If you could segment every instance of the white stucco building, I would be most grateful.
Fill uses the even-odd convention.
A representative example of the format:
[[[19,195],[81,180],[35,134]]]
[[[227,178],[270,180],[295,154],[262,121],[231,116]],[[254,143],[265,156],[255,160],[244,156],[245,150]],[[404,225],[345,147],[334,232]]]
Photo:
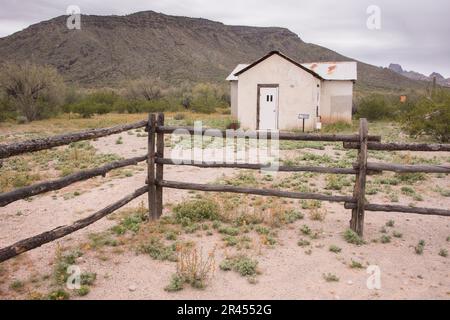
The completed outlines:
[[[320,128],[322,123],[330,123],[338,121],[350,122],[352,118],[353,87],[357,77],[357,66],[356,62],[305,63],[301,64],[291,59],[278,51],[273,51],[251,64],[239,64],[226,79],[231,84],[231,103],[232,115],[239,120],[243,129],[302,130],[304,122],[306,132]]]

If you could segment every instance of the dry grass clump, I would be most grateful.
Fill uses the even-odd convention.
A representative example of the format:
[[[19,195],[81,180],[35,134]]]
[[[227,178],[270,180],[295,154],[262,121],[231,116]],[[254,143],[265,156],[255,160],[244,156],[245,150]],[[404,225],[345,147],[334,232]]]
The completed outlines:
[[[215,248],[208,254],[206,258],[202,255],[202,250],[198,250],[196,247],[179,245],[177,248],[177,272],[172,277],[171,281],[165,290],[169,292],[181,291],[187,283],[188,284],[197,289],[204,289],[208,284],[214,274],[216,265],[215,260]]]

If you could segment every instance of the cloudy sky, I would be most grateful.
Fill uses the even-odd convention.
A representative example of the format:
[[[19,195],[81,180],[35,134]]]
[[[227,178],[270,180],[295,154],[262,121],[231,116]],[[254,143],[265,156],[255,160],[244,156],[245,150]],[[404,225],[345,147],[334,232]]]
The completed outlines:
[[[83,14],[120,15],[147,10],[152,10],[168,14],[204,18],[234,25],[275,26],[286,27],[298,34],[304,41],[322,45],[348,56],[379,66],[387,66],[390,62],[399,63],[407,70],[413,70],[427,74],[436,71],[450,78],[450,21],[448,17],[450,10],[450,1],[446,0],[340,0],[226,0],[96,0],[1,0],[0,11],[0,38],[23,29],[32,24],[64,14],[69,5],[78,5]],[[380,8],[381,29],[368,29],[367,20],[373,16],[366,11],[372,4]]]

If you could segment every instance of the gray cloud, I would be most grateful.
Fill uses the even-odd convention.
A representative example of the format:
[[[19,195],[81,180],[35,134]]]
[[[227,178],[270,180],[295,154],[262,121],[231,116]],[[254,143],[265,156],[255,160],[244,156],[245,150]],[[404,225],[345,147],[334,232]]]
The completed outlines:
[[[91,1],[87,0],[34,0],[24,0],[20,1],[2,0],[2,9],[0,13],[0,36],[6,36],[22,29],[31,24],[64,14],[68,5],[79,5],[83,14],[118,15],[133,13],[137,11],[152,10],[168,14],[200,17],[234,25],[279,26],[288,28],[299,35],[304,41],[319,44],[362,61],[381,66],[385,66],[392,62],[401,63],[405,69],[411,69],[427,74],[435,71],[440,72],[445,76],[450,77],[450,43],[447,38],[450,33],[450,23],[447,16],[450,11],[450,2],[446,0],[425,1],[421,0],[402,1],[376,0],[348,0],[344,1],[326,0],[281,0],[277,1],[259,0],[233,0],[223,1],[201,0],[150,0],[146,1],[130,0]],[[366,26],[367,15],[366,8],[372,4],[381,7],[382,30],[368,30]]]

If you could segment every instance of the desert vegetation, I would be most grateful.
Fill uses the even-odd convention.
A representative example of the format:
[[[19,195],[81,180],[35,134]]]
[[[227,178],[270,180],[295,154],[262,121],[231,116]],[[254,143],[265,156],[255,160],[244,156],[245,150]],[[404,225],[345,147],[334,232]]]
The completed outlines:
[[[379,252],[391,256],[399,250],[410,259],[425,259],[432,256],[438,269],[448,256],[447,234],[441,239],[429,239],[426,233],[418,231],[403,217],[385,215],[380,219],[370,214],[367,237],[363,239],[347,228],[349,215],[343,214],[332,205],[311,200],[292,200],[228,194],[204,194],[200,192],[188,192],[180,199],[166,202],[163,218],[156,222],[147,222],[148,213],[144,199],[141,203],[115,213],[100,230],[90,230],[54,249],[54,255],[46,258],[51,260],[50,268],[38,268],[41,272],[29,277],[19,276],[14,271],[14,261],[5,265],[0,273],[0,288],[5,295],[38,299],[77,299],[97,297],[108,284],[118,280],[111,279],[116,269],[129,268],[128,260],[141,267],[160,270],[158,278],[163,278],[152,290],[168,298],[186,294],[209,294],[230,281],[245,291],[245,286],[263,288],[279,276],[270,262],[285,250],[301,265],[312,265],[307,277],[314,275],[318,285],[328,291],[340,286],[351,287],[348,282],[365,276],[365,267],[382,259],[373,254]],[[253,171],[241,170],[233,174],[227,174],[210,182],[239,186],[248,186],[312,192],[323,190],[330,194],[351,194],[354,177],[323,175],[312,173],[279,174],[272,176]],[[428,201],[432,199],[447,199],[446,175],[433,175],[387,173],[368,177],[368,198],[389,199],[395,196],[399,202],[414,206],[421,202],[417,195]],[[29,163],[24,172],[41,165],[39,172],[42,176],[53,175],[59,176],[93,164],[110,156],[121,158],[118,154],[104,153],[101,140],[88,143],[78,143],[61,150],[50,150],[51,154],[36,153],[31,156],[20,156],[4,161],[4,168],[10,168],[16,162]],[[290,142],[281,144],[284,160],[300,165],[339,164],[344,167],[351,166],[356,151],[343,149],[341,145],[333,143],[318,143]],[[60,201],[69,205],[96,191],[91,188],[100,188],[109,193],[114,184],[122,185],[128,179],[142,179],[145,174],[141,164],[127,172],[119,171],[91,184],[81,184],[63,194],[53,194],[48,196],[55,204]],[[447,154],[438,154],[431,157],[400,152],[386,153],[371,151],[370,158],[382,161],[410,164],[431,163],[449,163]],[[63,116],[12,127],[6,140],[14,140],[26,134],[45,135],[64,129],[54,123],[67,120]],[[225,128],[230,118],[224,115],[207,115],[190,112],[176,112],[165,115],[169,124],[187,124],[198,118],[203,118],[208,125]],[[68,290],[63,284],[68,275],[60,270],[74,262],[83,266],[83,283],[79,290]],[[145,133],[138,129],[109,139],[110,148],[126,149],[130,139],[140,141],[145,147],[146,139],[138,138]],[[111,113],[86,119],[77,117],[70,125],[81,128],[97,123],[124,122]],[[375,134],[382,132],[396,139],[411,139],[398,133],[402,130],[400,126],[384,122],[371,126]],[[125,283],[125,291],[132,295],[141,290],[141,285]],[[10,213],[14,219],[21,219],[27,213],[22,209]],[[330,125],[329,131],[352,130],[352,126],[342,129]],[[15,177],[12,176],[5,188],[13,188]],[[46,167],[49,156],[59,160]],[[30,206],[40,199],[32,198],[26,204]],[[125,114],[126,119],[144,115]],[[36,126],[47,129],[40,133]],[[408,220],[415,221],[416,217],[408,216]],[[116,144],[120,137],[124,144]]]
[[[87,231],[55,248],[53,257],[43,267],[32,254],[0,266],[0,295],[38,299],[79,299],[94,295],[110,281],[109,269],[120,268],[131,261],[162,270],[155,290],[170,297],[194,291],[197,296],[215,289],[219,282],[233,281],[241,286],[275,286],[271,279],[279,277],[266,257],[277,260],[278,266],[285,267],[286,260],[278,260],[278,253],[288,249],[295,260],[288,261],[298,268],[297,260],[308,266],[308,271],[325,292],[336,286],[350,286],[347,280],[365,276],[365,266],[385,261],[373,252],[387,253],[393,261],[403,255],[419,263],[430,255],[438,271],[445,265],[448,254],[448,240],[426,223],[415,217],[369,216],[368,232],[364,240],[348,228],[348,212],[330,204],[312,200],[291,200],[229,194],[204,194],[200,192],[186,192],[181,194],[171,193],[165,204],[163,218],[156,222],[149,222],[145,199],[114,214],[101,228]],[[32,102],[33,113],[29,118],[20,104],[23,98],[17,98],[2,86],[1,106],[5,122],[1,124],[1,142],[11,142],[93,127],[103,127],[147,118],[148,111],[166,111],[166,123],[170,125],[192,125],[195,120],[201,120],[208,126],[225,129],[234,123],[229,113],[227,97],[219,86],[200,84],[175,91],[158,80],[143,78],[128,83],[122,92],[113,90],[81,91],[66,88],[64,101],[51,101],[52,95],[45,91]],[[141,128],[103,140],[79,143],[4,160],[1,167],[0,193],[52,178],[60,177],[134,154],[141,154],[146,151],[147,135]],[[412,101],[398,114],[393,103],[370,97],[360,105],[359,114],[373,119],[370,129],[371,134],[381,134],[384,141],[445,141],[446,127],[436,120],[436,128],[415,129],[405,121],[421,122],[414,116],[415,108],[422,110],[421,117],[436,116],[445,119],[448,106],[446,94],[442,92]],[[240,170],[232,174],[227,171],[218,176],[206,176],[205,181],[229,185],[302,192],[323,192],[329,195],[347,195],[352,194],[355,176],[302,173],[269,175],[259,172]],[[446,174],[385,173],[368,177],[366,198],[400,203],[414,207],[423,202],[449,201],[450,188]],[[117,195],[122,194],[127,182],[142,183],[145,179],[145,163],[123,170],[113,170],[107,177],[76,185],[69,190],[31,198],[7,208],[5,221],[24,223],[37,217],[30,214],[30,208],[42,199],[68,209],[75,208],[90,196],[94,196],[94,202],[115,190]],[[340,143],[287,141],[279,143],[285,165],[352,167],[357,151],[344,149]],[[448,164],[450,160],[447,153],[429,155],[421,153],[369,151],[369,160],[407,164]],[[68,277],[64,270],[73,263],[84,265],[81,289],[70,291],[63,286]],[[20,267],[20,259],[29,259],[41,273],[28,277],[16,272]],[[357,121],[352,124],[339,123],[323,127],[325,132],[356,132]],[[168,171],[173,175],[195,179],[198,172]],[[125,287],[132,295],[139,285],[127,283]],[[83,205],[75,214],[84,214],[94,209]],[[41,204],[36,211],[43,215],[50,214]],[[201,146],[206,149],[215,147],[214,140]],[[294,278],[298,270],[289,269]],[[394,122],[388,115],[395,111]],[[56,90],[52,85],[45,90]],[[389,270],[395,273],[396,265]],[[427,233],[422,228],[435,231]],[[397,263],[407,266],[403,260]]]
[[[53,67],[36,65],[29,63],[20,64],[6,63],[0,66],[1,73],[0,82],[0,121],[15,120],[20,123],[53,117],[62,113],[74,114],[84,118],[89,118],[96,114],[99,115],[112,112],[125,113],[184,111],[188,110],[200,113],[228,112],[229,104],[229,95],[227,86],[208,83],[185,84],[175,87],[169,85],[158,79],[145,77],[124,82],[120,85],[120,89],[82,89],[66,83]]]
[[[85,118],[108,113],[133,114],[147,112],[178,112],[189,111],[201,114],[210,114],[215,113],[230,114],[230,100],[229,89],[226,84],[204,83],[184,83],[176,86],[170,85],[158,78],[143,77],[122,82],[117,88],[90,89],[78,88],[71,84],[66,84],[55,68],[27,63],[18,64],[6,63],[1,65],[0,90],[0,121],[14,121],[21,123],[58,116],[63,113]],[[450,91],[443,88],[425,91],[408,91],[406,102],[401,102],[399,93],[375,93],[365,90],[356,93],[355,104],[356,116],[374,121],[394,121],[400,124],[405,132],[412,137],[425,136],[435,141],[448,142],[450,138]],[[326,129],[332,131],[348,129],[348,124],[338,123]]]

